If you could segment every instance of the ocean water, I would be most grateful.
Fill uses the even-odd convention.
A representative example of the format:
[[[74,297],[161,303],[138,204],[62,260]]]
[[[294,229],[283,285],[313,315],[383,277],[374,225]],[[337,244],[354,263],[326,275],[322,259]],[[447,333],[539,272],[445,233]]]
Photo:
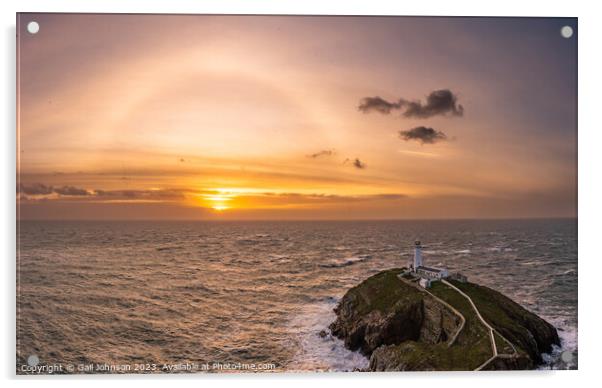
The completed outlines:
[[[544,368],[577,367],[560,360],[561,351],[577,352],[577,226],[574,220],[291,222],[78,222],[22,221],[19,226],[17,274],[17,367],[36,354],[41,364],[77,365],[75,373],[87,372],[79,365],[145,365],[144,372],[194,371],[207,370],[197,366],[208,365],[210,371],[248,370],[248,365],[275,371],[349,371],[367,366],[368,360],[357,352],[348,351],[339,340],[321,332],[335,319],[332,310],[347,289],[380,270],[406,265],[412,256],[413,240],[420,239],[424,244],[423,256],[426,265],[445,266],[469,276],[469,280],[497,289],[558,327],[563,346],[547,356]],[[197,365],[191,371],[182,366]]]

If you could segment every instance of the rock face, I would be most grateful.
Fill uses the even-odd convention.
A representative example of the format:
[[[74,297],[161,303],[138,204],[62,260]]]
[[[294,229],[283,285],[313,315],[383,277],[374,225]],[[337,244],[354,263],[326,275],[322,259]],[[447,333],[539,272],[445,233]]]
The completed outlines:
[[[333,335],[344,340],[346,347],[352,350],[358,350],[370,358],[370,370],[377,371],[422,370],[473,370],[483,365],[493,355],[489,332],[479,320],[467,300],[449,287],[437,281],[429,293],[412,284],[411,280],[403,281],[398,277],[403,269],[392,269],[376,274],[347,292],[335,310],[337,318],[329,327]],[[475,284],[454,282],[453,284],[471,297],[483,317],[496,331],[495,340],[500,356],[485,364],[482,369],[531,369],[541,361],[541,353],[550,351],[552,346],[560,344],[556,329],[544,320],[529,312],[499,292]],[[465,318],[464,326],[458,312]]]

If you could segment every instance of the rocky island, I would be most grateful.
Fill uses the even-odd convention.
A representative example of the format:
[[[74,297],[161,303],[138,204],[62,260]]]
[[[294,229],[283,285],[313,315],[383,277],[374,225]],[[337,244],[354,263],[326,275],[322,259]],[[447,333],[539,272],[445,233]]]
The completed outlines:
[[[329,327],[333,335],[343,340],[348,349],[360,351],[370,359],[369,370],[374,371],[499,370],[515,370],[532,369],[542,362],[541,354],[552,351],[552,345],[559,345],[559,339],[556,329],[550,324],[495,290],[469,282],[450,278],[432,282],[428,288],[421,287],[404,267],[380,272],[347,291],[335,310],[337,318]]]

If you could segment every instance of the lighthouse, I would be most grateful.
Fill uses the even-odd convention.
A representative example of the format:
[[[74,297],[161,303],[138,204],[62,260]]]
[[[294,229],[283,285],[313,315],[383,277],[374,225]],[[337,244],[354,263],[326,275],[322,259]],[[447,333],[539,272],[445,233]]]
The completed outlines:
[[[413,259],[409,264],[409,271],[405,271],[401,274],[410,276],[418,280],[419,285],[425,288],[429,288],[432,282],[450,277],[447,268],[428,267],[423,265],[422,254],[422,246],[420,241],[416,240],[414,243],[414,255]],[[464,277],[464,281],[466,281]]]
[[[422,259],[421,250],[422,248],[420,240],[416,240],[415,243],[414,252],[413,269],[415,270],[420,267],[422,267]]]

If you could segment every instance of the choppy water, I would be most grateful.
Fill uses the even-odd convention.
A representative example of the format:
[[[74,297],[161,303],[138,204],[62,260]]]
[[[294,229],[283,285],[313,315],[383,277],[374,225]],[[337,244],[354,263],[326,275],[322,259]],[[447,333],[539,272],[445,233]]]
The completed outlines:
[[[318,335],[335,318],[332,309],[347,289],[380,270],[405,265],[411,256],[414,239],[423,240],[425,264],[444,265],[468,275],[470,280],[499,290],[560,328],[564,350],[577,351],[577,239],[576,220],[500,221],[263,222],[21,222],[19,235],[17,341],[18,363],[23,363],[31,353],[38,355],[41,364],[60,363],[156,364],[209,363],[275,364],[277,371],[351,370],[368,365],[362,355],[346,350],[339,340]],[[560,349],[548,358],[555,367],[567,366],[556,362]]]

